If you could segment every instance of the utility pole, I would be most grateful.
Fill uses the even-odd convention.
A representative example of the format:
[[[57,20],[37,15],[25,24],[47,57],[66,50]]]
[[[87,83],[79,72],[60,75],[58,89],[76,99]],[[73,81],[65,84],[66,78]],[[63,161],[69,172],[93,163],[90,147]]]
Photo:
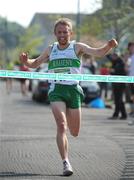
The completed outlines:
[[[77,29],[76,30],[77,36],[76,39],[78,43],[80,40],[80,0],[77,0],[77,10],[76,23],[76,27]]]
[[[8,27],[7,20],[5,17],[4,26],[5,31],[4,34],[5,48],[5,62],[6,60],[5,64],[8,64],[9,63],[8,52],[7,41],[8,43]]]

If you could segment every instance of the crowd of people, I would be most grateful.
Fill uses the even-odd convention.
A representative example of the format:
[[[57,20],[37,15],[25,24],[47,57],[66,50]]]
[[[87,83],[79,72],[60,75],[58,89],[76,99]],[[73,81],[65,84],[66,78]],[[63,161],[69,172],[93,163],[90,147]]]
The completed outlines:
[[[113,120],[119,119],[122,120],[126,120],[129,116],[133,118],[134,116],[134,84],[132,83],[113,83],[109,84],[108,82],[99,82],[101,97],[104,101],[105,102],[109,100],[110,101],[111,99],[111,103],[114,103],[114,110],[112,116],[107,118]],[[109,75],[134,76],[134,42],[129,42],[128,45],[126,53],[122,55],[118,55],[120,54],[114,52],[110,54],[106,55],[107,59],[107,61],[103,62],[99,65],[99,64],[95,59],[95,58],[89,55],[85,55],[83,59],[83,66],[85,66],[90,70],[92,74]],[[27,79],[21,78],[23,79],[19,79],[20,83],[20,88],[22,96],[26,96],[29,90],[29,80]],[[7,78],[6,81],[6,90],[9,95],[12,90],[12,78]],[[30,71],[30,69],[25,65],[21,63],[18,67],[18,70],[23,71]],[[9,62],[7,66],[7,70],[12,70],[14,69],[13,64],[14,63]],[[126,103],[130,104],[129,105],[129,112],[126,108]],[[131,120],[131,122],[129,121],[130,124],[134,124],[134,121]]]
[[[104,101],[105,102],[109,100],[111,100],[114,104],[114,110],[112,115],[107,119],[115,120],[117,119],[126,120],[129,116],[133,118],[134,116],[134,84],[132,83],[113,83],[109,84],[108,82],[100,82],[99,84],[101,93],[101,97]],[[128,45],[126,53],[122,55],[117,55],[119,54],[114,52],[114,53],[106,55],[107,59],[108,60],[100,65],[99,66],[96,60],[95,62],[95,58],[88,55],[85,56],[83,62],[83,66],[85,66],[89,68],[92,74],[109,75],[133,76],[134,76],[134,42],[129,42]],[[21,78],[23,79],[19,79],[20,83],[20,89],[23,96],[26,96],[28,92],[29,88],[29,79],[25,79]],[[12,90],[12,78],[7,78],[6,81],[6,90],[9,95]],[[20,64],[18,70],[23,71],[30,71],[30,69],[26,66],[22,64]],[[7,66],[7,70],[13,70],[14,68],[13,63],[9,62]],[[128,109],[126,111],[126,103],[130,104],[129,105],[129,112]],[[129,121],[130,124],[134,124],[134,121],[131,120],[131,122]],[[110,65],[107,65],[107,62],[110,62]]]
[[[110,93],[111,91],[109,99],[113,100],[114,104],[114,110],[112,116],[107,119],[115,120],[118,119],[122,120],[126,120],[128,116],[134,118],[134,84],[132,83],[124,83],[114,82],[111,84]],[[128,45],[126,53],[122,55],[120,55],[117,53],[113,52],[112,54],[108,54],[107,57],[107,62],[109,61],[112,64],[109,66],[107,66],[107,63],[102,63],[102,64],[99,68],[98,73],[102,75],[108,75],[130,76],[134,76],[134,42],[129,42]],[[100,84],[101,92],[101,96],[106,102],[108,99],[109,82],[102,82],[98,84]],[[129,113],[126,109],[126,103],[128,103],[130,107]],[[129,120],[129,124],[134,124],[134,122],[133,120]]]
[[[15,79],[18,80],[20,83],[20,89],[21,93],[23,96],[27,96],[29,89],[29,80],[24,78],[19,78],[21,79]],[[21,64],[17,65],[17,69],[15,66],[12,62],[8,62],[6,68],[6,70],[11,70],[26,71],[30,71],[30,69],[26,66],[20,63]],[[13,87],[13,78],[6,78],[5,81],[6,79],[5,83],[6,81],[6,90],[7,94],[8,94],[12,93]]]

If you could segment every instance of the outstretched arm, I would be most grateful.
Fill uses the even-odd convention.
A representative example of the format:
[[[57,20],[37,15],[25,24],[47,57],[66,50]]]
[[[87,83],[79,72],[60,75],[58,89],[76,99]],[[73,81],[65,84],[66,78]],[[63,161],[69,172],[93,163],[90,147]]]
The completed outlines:
[[[40,66],[40,64],[47,62],[48,62],[50,51],[51,47],[48,47],[40,56],[35,59],[29,59],[28,57],[28,53],[23,52],[23,53],[20,54],[20,59],[21,63],[26,65],[27,67],[32,68],[36,68]]]
[[[118,45],[117,41],[114,39],[112,39],[108,41],[104,46],[97,48],[93,48],[83,43],[77,43],[76,48],[76,52],[77,50],[78,54],[84,54],[100,57],[102,57],[109,53],[110,51]]]

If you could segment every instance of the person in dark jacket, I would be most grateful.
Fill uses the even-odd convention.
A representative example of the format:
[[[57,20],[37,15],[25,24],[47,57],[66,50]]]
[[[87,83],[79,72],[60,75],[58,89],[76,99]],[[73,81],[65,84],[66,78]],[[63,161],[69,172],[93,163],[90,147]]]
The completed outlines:
[[[125,92],[125,83],[112,83],[112,88],[114,100],[115,107],[113,115],[108,119],[118,119],[118,118],[123,120],[127,119],[127,115],[125,105],[123,101],[123,95]],[[122,59],[115,53],[113,53],[109,58],[111,59],[112,63],[112,67],[110,71],[110,74],[113,75],[121,75],[119,76],[124,75],[122,76],[126,75],[125,65]],[[121,115],[119,118],[119,114],[121,113]]]

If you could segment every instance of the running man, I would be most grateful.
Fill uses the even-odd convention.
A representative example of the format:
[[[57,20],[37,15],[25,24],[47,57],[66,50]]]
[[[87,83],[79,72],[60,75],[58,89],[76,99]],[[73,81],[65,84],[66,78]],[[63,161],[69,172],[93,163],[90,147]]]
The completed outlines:
[[[23,52],[20,56],[20,61],[30,68],[35,68],[39,67],[43,63],[48,63],[49,72],[57,73],[60,72],[64,73],[77,74],[81,73],[81,58],[83,54],[85,54],[100,57],[104,56],[118,44],[115,39],[108,41],[103,47],[97,48],[93,48],[83,43],[79,42],[71,41],[71,37],[73,33],[71,20],[66,18],[61,18],[55,22],[54,33],[58,41],[49,46],[40,56],[35,59],[29,59],[27,53]],[[51,106],[52,111],[56,122],[57,128],[57,134],[56,138],[57,140],[57,144],[61,157],[63,161],[63,175],[68,176],[73,174],[73,170],[71,165],[69,161],[68,152],[68,148],[67,129],[69,129],[72,136],[76,137],[79,133],[81,121],[81,104],[84,96],[82,89],[79,85],[79,81],[67,81],[51,81],[50,89],[48,94]]]

